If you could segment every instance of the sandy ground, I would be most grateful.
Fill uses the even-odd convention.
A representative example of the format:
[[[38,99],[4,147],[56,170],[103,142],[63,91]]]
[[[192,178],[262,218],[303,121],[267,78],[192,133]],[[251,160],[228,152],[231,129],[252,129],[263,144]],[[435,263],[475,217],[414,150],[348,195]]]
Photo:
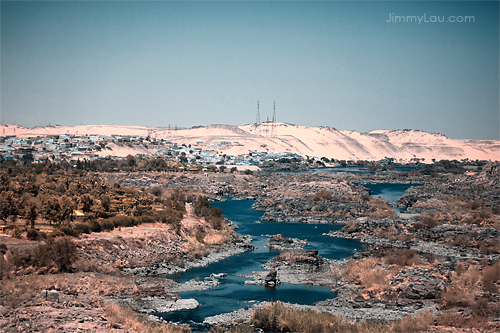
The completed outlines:
[[[439,160],[446,159],[499,160],[499,150],[500,140],[466,140],[450,139],[443,135],[414,130],[380,130],[363,133],[326,127],[308,127],[277,122],[274,136],[270,137],[271,125],[264,123],[257,127],[253,124],[241,126],[213,125],[197,128],[173,130],[162,127],[97,125],[73,126],[58,126],[27,128],[15,125],[1,125],[2,131],[5,130],[6,135],[16,135],[20,137],[27,137],[68,134],[75,135],[105,135],[109,136],[113,134],[160,138],[180,144],[189,144],[205,150],[215,150],[230,155],[247,154],[251,151],[268,152],[291,152],[303,155],[350,160],[378,160],[387,157],[392,157],[399,161],[407,161],[415,157],[422,158],[429,164],[433,158]],[[148,152],[144,147],[125,148],[115,146],[113,151],[102,151],[113,156],[124,156]]]

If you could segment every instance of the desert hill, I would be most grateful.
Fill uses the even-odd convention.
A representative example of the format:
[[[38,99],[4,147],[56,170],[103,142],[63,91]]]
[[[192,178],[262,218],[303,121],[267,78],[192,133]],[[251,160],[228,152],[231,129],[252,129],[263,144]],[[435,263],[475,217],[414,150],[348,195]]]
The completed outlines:
[[[28,128],[15,125],[2,125],[3,136],[30,137],[67,134],[74,135],[122,135],[152,137],[207,150],[215,150],[230,155],[246,154],[250,151],[283,152],[291,152],[303,155],[350,160],[377,160],[387,157],[407,161],[413,158],[424,158],[427,163],[434,158],[438,160],[445,159],[500,160],[500,140],[471,140],[451,139],[441,134],[428,133],[420,130],[376,130],[364,133],[348,130],[339,130],[329,127],[309,127],[277,122],[274,132],[271,123],[261,123],[258,127],[253,124],[240,126],[224,125],[199,126],[187,129],[177,129],[162,127],[99,125],[61,126],[51,126]],[[127,149],[127,154],[132,152]]]

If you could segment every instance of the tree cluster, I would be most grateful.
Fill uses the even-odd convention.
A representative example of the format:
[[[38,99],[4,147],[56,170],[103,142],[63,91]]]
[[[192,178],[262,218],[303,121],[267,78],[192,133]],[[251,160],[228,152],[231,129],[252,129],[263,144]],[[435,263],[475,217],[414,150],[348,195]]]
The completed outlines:
[[[121,216],[135,219],[134,225],[139,223],[160,221],[174,225],[176,229],[180,229],[180,222],[185,211],[184,205],[186,201],[185,195],[179,192],[174,193],[171,197],[165,200],[161,199],[162,192],[161,188],[153,194],[142,192],[133,188],[122,189],[120,184],[109,184],[95,173],[89,172],[82,172],[71,168],[67,171],[59,168],[53,168],[53,163],[45,163],[42,167],[35,165],[13,165],[0,171],[0,218],[5,222],[15,222],[17,218],[25,219],[33,228],[37,219],[41,218],[59,227],[71,227],[75,229],[77,224],[73,223],[75,210],[81,210],[84,214],[84,220],[100,220],[99,227],[95,224],[86,226],[82,224],[79,231],[65,232],[67,234],[86,232],[88,230],[101,230],[123,225],[120,221],[115,223]],[[152,208],[156,202],[156,209]]]
[[[194,212],[197,216],[205,219],[214,229],[218,230],[222,229],[225,225],[225,218],[222,213],[222,209],[218,208],[212,208],[206,196],[199,196],[194,203]]]

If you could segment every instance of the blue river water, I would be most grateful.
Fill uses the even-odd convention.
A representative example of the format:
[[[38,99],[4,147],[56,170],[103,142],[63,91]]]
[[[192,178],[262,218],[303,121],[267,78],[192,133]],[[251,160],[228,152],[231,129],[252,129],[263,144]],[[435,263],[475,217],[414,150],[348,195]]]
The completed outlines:
[[[278,288],[266,288],[259,286],[247,286],[243,284],[246,279],[238,276],[262,270],[261,265],[280,253],[269,250],[265,245],[269,239],[266,235],[282,234],[282,236],[309,240],[305,250],[318,250],[320,256],[334,260],[339,260],[352,255],[365,245],[357,241],[322,236],[332,230],[338,230],[344,225],[337,225],[263,222],[259,220],[263,213],[250,208],[255,201],[230,200],[226,202],[212,203],[212,206],[221,208],[225,216],[236,223],[240,229],[235,230],[240,234],[252,236],[255,249],[203,267],[191,269],[184,273],[174,274],[167,277],[182,283],[195,278],[202,280],[214,273],[226,273],[227,277],[220,279],[218,286],[209,290],[186,292],[179,294],[183,298],[195,298],[200,304],[199,309],[183,311],[159,315],[164,319],[181,324],[189,324],[194,332],[206,331],[207,327],[202,324],[204,318],[232,311],[249,306],[255,302],[278,300],[286,302],[311,305],[315,302],[335,297],[327,287],[321,287],[301,285],[293,285],[282,283]],[[410,185],[392,184],[371,184],[363,186],[372,188],[372,196],[381,196],[388,201],[394,201],[401,196]]]
[[[193,330],[205,330],[205,326],[201,324],[206,317],[228,312],[251,305],[255,302],[278,300],[287,302],[311,305],[318,301],[336,297],[327,287],[323,287],[300,285],[294,285],[283,283],[278,288],[266,288],[259,286],[246,286],[243,282],[247,279],[237,276],[262,270],[261,265],[280,253],[268,249],[265,245],[270,237],[263,236],[280,233],[285,237],[307,239],[309,244],[304,249],[318,250],[320,255],[329,259],[342,259],[353,254],[364,246],[360,242],[329,237],[321,234],[342,228],[342,225],[321,225],[293,223],[271,223],[258,221],[263,213],[250,208],[255,201],[229,200],[225,202],[212,203],[212,206],[223,209],[224,215],[238,225],[238,233],[252,236],[255,249],[203,267],[191,269],[184,273],[174,274],[167,277],[182,283],[192,279],[198,279],[202,280],[214,273],[226,273],[228,276],[219,280],[219,285],[209,290],[186,292],[179,294],[183,298],[195,298],[200,304],[199,308],[194,310],[180,311],[173,313],[160,315],[165,319],[182,324],[189,324]]]
[[[409,188],[413,186],[421,186],[424,184],[410,184],[388,183],[376,183],[374,184],[362,184],[362,186],[371,189],[371,197],[379,197],[383,198],[387,202],[394,202],[398,200],[405,192]]]

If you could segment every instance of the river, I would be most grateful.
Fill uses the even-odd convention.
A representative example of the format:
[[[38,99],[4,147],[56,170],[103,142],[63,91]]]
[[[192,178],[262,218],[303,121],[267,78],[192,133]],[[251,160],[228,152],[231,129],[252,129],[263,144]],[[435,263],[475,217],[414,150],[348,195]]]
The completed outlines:
[[[413,186],[421,186],[424,184],[411,184],[389,183],[375,183],[373,184],[360,184],[363,186],[370,189],[372,197],[379,197],[383,199],[387,202],[394,202],[398,200],[405,192],[409,188]]]
[[[333,230],[338,230],[344,225],[338,225],[260,222],[259,220],[263,213],[250,208],[255,201],[230,200],[226,202],[212,203],[212,206],[221,208],[225,216],[236,223],[239,228],[237,232],[243,235],[252,235],[255,249],[203,267],[191,269],[184,273],[171,275],[167,277],[181,283],[194,279],[202,280],[214,273],[226,273],[227,277],[220,279],[217,287],[203,291],[196,291],[180,293],[181,298],[195,298],[200,304],[199,309],[183,311],[159,315],[164,319],[180,324],[189,324],[194,332],[204,331],[208,328],[202,322],[207,317],[229,312],[248,306],[256,302],[279,300],[286,302],[311,305],[315,302],[335,297],[327,287],[322,287],[299,285],[294,285],[283,283],[277,288],[266,288],[254,285],[249,287],[243,283],[247,279],[237,276],[262,270],[261,265],[280,253],[269,250],[265,245],[270,237],[264,235],[273,235],[279,233],[286,237],[308,239],[308,244],[304,249],[318,250],[320,256],[334,260],[342,259],[350,256],[362,248],[363,244],[355,241],[329,237],[322,234]],[[399,198],[405,191],[408,185],[400,184],[387,184],[385,189],[382,183],[373,188],[371,187],[373,196],[383,195],[385,199]]]

